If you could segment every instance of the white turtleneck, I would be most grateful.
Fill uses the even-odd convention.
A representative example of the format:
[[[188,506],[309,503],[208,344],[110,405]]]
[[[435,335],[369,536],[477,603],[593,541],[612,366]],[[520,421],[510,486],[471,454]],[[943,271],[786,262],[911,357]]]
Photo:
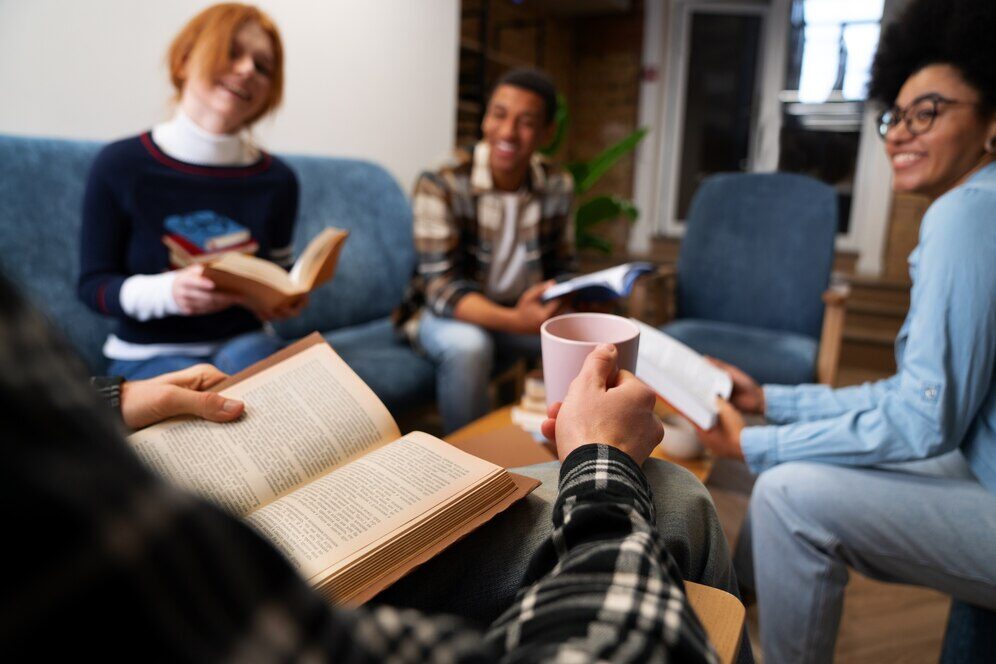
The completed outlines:
[[[152,138],[155,143],[164,153],[177,160],[197,165],[218,166],[244,166],[254,163],[260,156],[259,149],[251,142],[246,131],[230,134],[214,134],[200,127],[182,110],[178,110],[173,119],[155,126],[152,130]]]
[[[188,115],[179,110],[171,120],[157,125],[152,130],[152,139],[159,149],[172,158],[188,163],[207,166],[244,166],[259,160],[260,151],[249,139],[247,132],[220,135],[209,132],[197,125]],[[126,314],[140,321],[181,314],[172,292],[176,271],[152,275],[133,275],[123,282],[120,292],[120,304]],[[135,344],[124,342],[112,334],[105,343],[104,354],[111,359],[146,359],[166,352],[201,355],[212,351],[208,348],[217,344],[191,344],[173,345],[168,349],[157,345]]]

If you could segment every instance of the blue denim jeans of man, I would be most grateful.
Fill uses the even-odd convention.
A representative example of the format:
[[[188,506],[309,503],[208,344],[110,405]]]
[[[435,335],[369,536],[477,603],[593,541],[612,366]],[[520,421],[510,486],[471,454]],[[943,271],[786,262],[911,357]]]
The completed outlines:
[[[447,434],[483,416],[492,410],[488,384],[492,376],[510,365],[520,357],[532,359],[540,356],[540,335],[520,335],[489,331],[477,325],[449,318],[438,317],[425,310],[419,324],[418,343],[436,367],[437,403]]]
[[[212,364],[225,373],[234,374],[280,350],[287,343],[275,335],[262,331],[257,331],[240,335],[227,341],[212,354],[199,356],[169,355],[158,356],[144,360],[112,360],[108,367],[108,374],[121,376],[128,380],[135,380],[151,378],[162,374],[181,370],[200,363]]]
[[[959,451],[935,459],[869,468],[857,468],[807,462],[786,463],[761,473],[754,488],[749,509],[749,549],[753,559],[754,584],[760,609],[761,642],[766,663],[832,662],[849,566],[874,580],[927,586],[983,608],[996,609],[996,498],[975,479]],[[741,539],[737,554],[738,570],[744,569],[741,547],[746,543]]]

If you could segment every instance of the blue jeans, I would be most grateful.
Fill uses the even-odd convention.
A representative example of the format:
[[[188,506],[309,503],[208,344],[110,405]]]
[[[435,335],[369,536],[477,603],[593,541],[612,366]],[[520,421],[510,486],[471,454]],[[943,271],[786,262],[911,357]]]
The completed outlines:
[[[540,356],[540,335],[520,335],[488,331],[473,324],[449,318],[440,318],[425,310],[419,324],[418,343],[436,367],[437,402],[446,434],[451,432],[492,411],[488,387],[492,375],[512,365],[518,357],[535,358]]]
[[[754,488],[749,511],[749,531],[755,586],[760,612],[761,639],[765,662],[832,662],[849,567],[878,580],[927,586],[983,608],[996,609],[996,498],[973,477],[959,452],[929,460],[871,468],[856,468],[806,462],[785,463],[761,474]],[[738,568],[743,570],[741,551],[738,546]]]
[[[262,331],[244,333],[229,340],[212,354],[199,356],[168,355],[158,356],[144,360],[112,360],[108,367],[108,374],[121,376],[128,380],[146,379],[170,372],[181,370],[200,363],[212,364],[225,373],[234,374],[282,349],[286,342],[279,338]]]

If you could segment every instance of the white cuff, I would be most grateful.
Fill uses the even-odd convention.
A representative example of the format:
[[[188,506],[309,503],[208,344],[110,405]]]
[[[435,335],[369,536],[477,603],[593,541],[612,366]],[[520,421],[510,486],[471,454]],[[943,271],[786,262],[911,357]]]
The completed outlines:
[[[119,297],[121,307],[127,315],[137,320],[142,321],[180,314],[181,312],[173,296],[172,287],[176,275],[175,271],[151,275],[134,275],[126,279],[121,286]]]

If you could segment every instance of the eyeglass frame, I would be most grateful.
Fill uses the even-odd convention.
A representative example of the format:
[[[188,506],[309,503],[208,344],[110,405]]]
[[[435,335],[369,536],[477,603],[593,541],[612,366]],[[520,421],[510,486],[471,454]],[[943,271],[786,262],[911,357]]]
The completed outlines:
[[[923,135],[931,130],[939,114],[938,107],[940,103],[958,105],[956,104],[979,106],[979,102],[972,102],[947,98],[937,93],[928,93],[915,99],[904,108],[900,108],[896,105],[882,111],[877,117],[877,133],[882,140],[886,140],[889,131],[901,123],[905,124],[907,131],[914,136]],[[931,102],[932,113],[926,127],[921,130],[914,130],[910,113],[915,107],[925,101]],[[895,114],[897,119],[886,121],[886,115]]]

